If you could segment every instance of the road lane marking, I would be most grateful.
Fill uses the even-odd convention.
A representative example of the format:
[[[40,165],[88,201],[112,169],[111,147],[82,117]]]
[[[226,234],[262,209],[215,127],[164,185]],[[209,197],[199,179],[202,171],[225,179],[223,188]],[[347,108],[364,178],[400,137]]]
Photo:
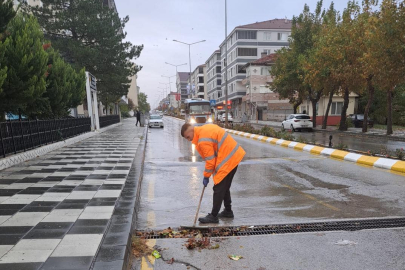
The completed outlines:
[[[151,255],[146,256],[142,257],[141,268],[141,270],[152,270],[154,269],[155,257]],[[156,239],[150,239],[146,241],[146,245],[152,250],[153,250],[155,245],[156,245]]]
[[[300,193],[302,195],[303,195],[309,199],[310,199],[326,207],[335,211],[341,211],[340,209],[333,206],[329,204],[324,202],[321,200],[319,200],[313,196],[312,196],[301,191],[295,188],[288,185],[282,185],[285,187],[293,191]]]

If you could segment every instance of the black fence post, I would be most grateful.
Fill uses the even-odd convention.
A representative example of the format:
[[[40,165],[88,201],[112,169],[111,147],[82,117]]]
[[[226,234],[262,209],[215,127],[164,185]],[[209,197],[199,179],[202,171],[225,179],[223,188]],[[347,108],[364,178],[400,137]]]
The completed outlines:
[[[26,151],[25,145],[24,132],[21,117],[19,120],[20,124],[21,134],[22,143],[24,152]]]
[[[13,131],[12,124],[11,120],[9,120],[10,125],[10,129],[12,140],[14,152],[15,155],[17,153],[15,144]]]
[[[42,145],[40,132],[39,127],[39,123],[37,118],[36,117],[37,132],[39,142],[39,146],[41,146]]]
[[[2,133],[2,127],[1,129],[2,123],[0,123],[0,138],[2,146],[2,154],[5,159],[6,156],[4,144]]]
[[[31,147],[34,148],[34,145],[32,131],[31,124],[30,120],[28,120],[29,130],[30,135]]]

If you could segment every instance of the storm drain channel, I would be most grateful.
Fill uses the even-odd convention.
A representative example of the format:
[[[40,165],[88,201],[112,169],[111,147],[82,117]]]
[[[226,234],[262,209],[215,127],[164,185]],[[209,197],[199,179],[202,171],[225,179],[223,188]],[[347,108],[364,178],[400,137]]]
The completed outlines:
[[[213,227],[205,229],[187,230],[187,233],[182,233],[181,229],[179,229],[179,234],[176,238],[188,238],[193,235],[200,234],[204,237],[220,237],[243,236],[260,235],[279,234],[311,232],[343,231],[353,231],[384,228],[394,228],[405,227],[405,218],[390,218],[388,219],[374,219],[352,220],[324,222],[306,223],[282,224],[254,226],[242,226],[220,227]],[[152,231],[148,232],[143,231],[142,233],[146,239],[152,239],[173,238],[173,235],[160,232],[156,232]]]

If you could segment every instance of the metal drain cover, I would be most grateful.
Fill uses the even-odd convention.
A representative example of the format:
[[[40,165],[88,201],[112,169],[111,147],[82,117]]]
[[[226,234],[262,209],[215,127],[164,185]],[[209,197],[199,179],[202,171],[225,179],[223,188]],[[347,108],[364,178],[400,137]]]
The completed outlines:
[[[221,237],[244,236],[257,235],[280,234],[290,233],[313,232],[338,231],[352,231],[383,228],[392,228],[405,227],[405,218],[386,218],[382,219],[367,219],[355,220],[333,221],[325,222],[303,223],[282,224],[251,226],[214,227],[205,229],[187,230],[187,233],[179,233],[176,238],[188,238],[194,235],[200,234],[204,237]],[[142,234],[146,239],[173,238],[173,235],[161,232],[149,231],[137,231],[138,235]]]

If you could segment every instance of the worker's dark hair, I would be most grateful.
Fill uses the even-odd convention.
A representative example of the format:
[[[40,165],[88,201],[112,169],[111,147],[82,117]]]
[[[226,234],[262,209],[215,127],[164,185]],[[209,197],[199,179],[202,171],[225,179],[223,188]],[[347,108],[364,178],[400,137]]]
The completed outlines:
[[[181,131],[181,136],[184,137],[184,134],[186,130],[190,127],[192,127],[192,125],[188,123],[186,123],[182,126]]]

